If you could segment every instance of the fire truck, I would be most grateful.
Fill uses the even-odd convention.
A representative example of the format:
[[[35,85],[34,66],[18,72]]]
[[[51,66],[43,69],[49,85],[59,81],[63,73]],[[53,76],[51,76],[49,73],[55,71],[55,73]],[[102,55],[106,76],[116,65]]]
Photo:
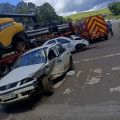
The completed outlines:
[[[94,15],[96,16],[91,16],[87,17],[79,22],[75,25],[75,32],[81,36],[81,37],[89,40],[90,42],[95,40],[98,39],[103,39],[107,40],[108,39],[108,35],[109,33],[107,24],[103,16],[101,15]]]

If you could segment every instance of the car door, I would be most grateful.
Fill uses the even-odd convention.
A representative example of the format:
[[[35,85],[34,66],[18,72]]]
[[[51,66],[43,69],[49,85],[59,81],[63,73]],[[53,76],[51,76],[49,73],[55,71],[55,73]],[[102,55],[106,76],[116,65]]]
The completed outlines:
[[[63,72],[63,68],[62,64],[63,66],[63,62],[61,58],[60,56],[59,58],[58,52],[55,46],[53,47],[49,50],[48,56],[49,64],[50,72],[50,76],[57,76]]]
[[[51,47],[48,52],[48,59],[49,69],[50,73],[48,74],[52,75],[54,72],[56,60],[57,55]]]
[[[67,69],[68,71],[69,66],[70,54],[66,49],[66,48],[61,45],[62,44],[58,44],[57,46],[56,44],[56,48],[59,54],[59,59],[62,60],[62,65],[61,66],[64,73]]]

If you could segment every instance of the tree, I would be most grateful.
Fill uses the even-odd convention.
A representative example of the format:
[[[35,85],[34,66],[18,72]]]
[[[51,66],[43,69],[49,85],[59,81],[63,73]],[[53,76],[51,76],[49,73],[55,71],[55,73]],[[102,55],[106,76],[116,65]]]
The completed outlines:
[[[39,6],[37,6],[31,2],[27,3],[22,1],[23,2],[19,2],[16,6],[11,5],[8,3],[3,3],[5,4],[1,3],[0,6],[0,13],[13,13],[28,14],[35,13],[37,16],[38,23],[40,23],[42,25],[46,25],[54,21],[60,21],[60,22],[64,20],[62,16],[58,16],[55,11],[53,7],[48,3],[44,3],[43,5]],[[26,19],[26,18],[24,19],[17,19],[21,21],[22,20],[22,22],[27,24],[31,22],[29,20],[31,19]]]
[[[120,14],[120,2],[112,2],[114,3],[110,3],[108,6],[109,9],[113,14],[118,15]]]
[[[0,6],[0,13],[14,13],[16,8],[14,5],[10,5],[9,3],[1,3]]]

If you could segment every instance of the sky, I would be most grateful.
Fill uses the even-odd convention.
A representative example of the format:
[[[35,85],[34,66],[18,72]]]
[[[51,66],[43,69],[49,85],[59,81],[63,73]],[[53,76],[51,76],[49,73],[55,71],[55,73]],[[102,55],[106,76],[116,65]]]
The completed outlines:
[[[15,5],[17,3],[21,1],[28,2],[32,2],[37,5],[41,5],[46,2],[50,3],[54,8],[58,15],[66,16],[72,14],[78,13],[79,12],[86,11],[97,10],[102,8],[107,7],[107,6],[110,2],[119,1],[120,1],[120,0],[0,0],[0,2],[8,2]]]

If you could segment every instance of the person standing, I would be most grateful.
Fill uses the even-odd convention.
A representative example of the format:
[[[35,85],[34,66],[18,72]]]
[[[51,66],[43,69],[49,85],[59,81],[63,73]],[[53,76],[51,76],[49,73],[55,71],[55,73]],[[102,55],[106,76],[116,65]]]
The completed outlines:
[[[114,35],[111,22],[109,21],[107,22],[108,26],[108,29],[112,37]]]

